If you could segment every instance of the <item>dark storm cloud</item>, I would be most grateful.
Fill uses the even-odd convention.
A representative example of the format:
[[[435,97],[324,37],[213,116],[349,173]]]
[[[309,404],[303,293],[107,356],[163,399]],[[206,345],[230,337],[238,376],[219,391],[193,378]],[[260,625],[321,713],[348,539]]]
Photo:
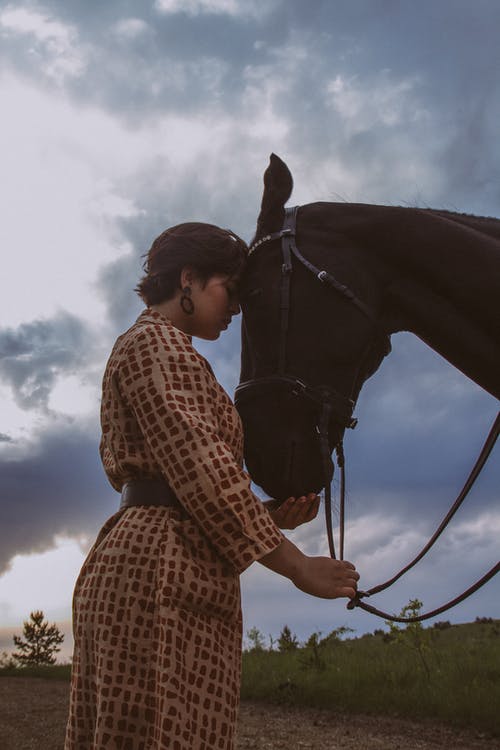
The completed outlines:
[[[119,113],[135,122],[144,122],[148,117],[172,111],[195,114],[207,107],[215,111],[223,104],[235,103],[233,95],[241,85],[241,76],[246,64],[255,58],[254,40],[258,24],[245,15],[241,17],[222,14],[202,14],[193,16],[182,13],[161,13],[151,4],[120,3],[74,4],[50,1],[30,8],[46,17],[58,19],[74,32],[74,53],[85,64],[78,74],[65,77],[65,88],[76,97]],[[52,49],[41,41],[26,55],[26,34],[6,33],[5,38],[5,59],[15,63],[16,69],[43,79],[44,71],[39,59],[50,59]],[[131,19],[136,23],[136,33],[128,33],[124,30]]]
[[[381,433],[387,438],[398,422],[400,426],[400,436],[412,438],[421,437],[424,443],[428,443],[434,431],[449,427],[451,447],[446,444],[440,446],[440,456],[452,460],[457,448],[466,438],[468,431],[478,429],[489,414],[494,414],[490,408],[496,404],[496,399],[485,392],[412,334],[405,333],[392,336],[392,352],[383,362],[376,374],[365,383],[357,407],[374,426],[374,431]],[[456,409],[457,404],[463,404],[464,412]]]
[[[51,547],[57,535],[66,534],[70,536],[93,535],[100,521],[111,512],[112,506],[105,501],[114,493],[108,487],[99,463],[97,448],[98,438],[97,426],[85,429],[73,418],[49,418],[44,428],[37,430],[30,442],[15,440],[1,433],[0,474],[2,478],[0,493],[0,575],[14,555],[42,551]],[[23,324],[14,329],[8,328],[0,329],[0,378],[10,388],[19,407],[50,415],[49,402],[50,393],[60,376],[75,374],[87,375],[95,354],[95,336],[82,321],[66,312],[60,312],[51,318]]]
[[[59,375],[79,373],[88,366],[94,347],[94,342],[89,329],[81,320],[66,312],[60,312],[50,319],[40,320],[21,324],[17,329],[7,328],[0,329],[0,381],[10,387],[17,405],[22,409],[47,408],[51,391]]]
[[[289,144],[304,159],[320,160],[333,155],[348,169],[360,170],[360,160],[367,189],[362,199],[374,202],[372,196],[377,184],[390,187],[377,192],[387,201],[428,201],[432,196],[421,194],[418,176],[412,176],[411,160],[435,167],[442,183],[433,190],[432,199],[444,206],[480,213],[495,213],[498,209],[499,183],[491,184],[492,165],[499,162],[496,132],[499,112],[499,82],[497,74],[500,58],[495,30],[500,22],[500,10],[496,2],[454,3],[369,2],[343,5],[324,3],[313,4],[316,11],[309,16],[305,5],[290,4],[288,11],[289,28],[310,30],[311,35],[296,33],[296,44],[305,39],[306,51],[303,63],[297,63],[292,46],[276,63],[276,69],[291,67],[293,87],[277,97],[277,104],[291,120]],[[337,77],[344,86],[344,97],[351,106],[357,95],[364,97],[347,128],[342,108],[335,107],[335,96],[324,91]],[[399,162],[406,171],[406,183],[391,176]]]
[[[482,213],[495,213],[500,193],[498,181],[491,179],[492,163],[500,167],[495,135],[499,114],[498,67],[500,61],[496,33],[500,19],[498,3],[488,0],[477,3],[393,2],[387,1],[347,3],[311,2],[275,2],[262,15],[160,13],[153,3],[138,5],[131,2],[70,3],[52,1],[31,7],[68,25],[75,33],[74,55],[84,61],[78,74],[65,76],[64,85],[78,100],[93,102],[138,125],[170,112],[195,117],[209,113],[212,118],[242,115],[257,120],[263,107],[268,106],[289,125],[281,144],[282,154],[296,153],[306,173],[332,158],[363,187],[355,198],[372,202],[421,203]],[[44,69],[36,55],[27,55],[26,36],[6,33],[6,48],[9,60],[38,78]],[[349,188],[335,175],[324,179],[323,190],[350,199]],[[421,172],[426,169],[437,172],[431,196]],[[126,22],[137,24],[135,32],[125,33]],[[39,56],[52,54],[41,45]]]
[[[276,95],[275,106],[287,112],[296,126],[305,120],[321,135],[320,146],[332,135],[324,126],[332,120],[324,106],[325,84],[338,74],[374,79],[383,70],[397,77],[421,76],[423,92],[444,114],[466,113],[472,102],[484,99],[484,93],[497,87],[496,64],[499,55],[495,31],[500,17],[499,5],[491,0],[476,3],[456,2],[451,6],[445,3],[379,2],[340,3],[287,1],[272,4],[259,16],[215,14],[160,13],[152,3],[113,2],[105,3],[67,3],[51,0],[33,7],[75,28],[86,62],[86,72],[69,83],[80,96],[107,104],[116,114],[120,109],[143,118],[151,112],[181,110],[197,113],[206,106],[238,109],[245,92],[244,74],[248,67],[287,75],[282,95]],[[130,18],[141,21],[144,29],[129,35],[117,32],[117,24]],[[17,65],[26,46],[22,36],[10,42],[18,46]]]
[[[18,449],[9,448],[0,454],[0,473],[2,477],[0,492],[0,574],[6,570],[10,561],[15,555],[44,551],[52,547],[56,536],[60,535],[73,537],[94,536],[99,525],[117,509],[117,493],[110,487],[100,466],[98,451],[98,431],[96,425],[88,430],[81,428],[72,420],[55,424],[39,432],[31,443],[23,448],[22,455]]]

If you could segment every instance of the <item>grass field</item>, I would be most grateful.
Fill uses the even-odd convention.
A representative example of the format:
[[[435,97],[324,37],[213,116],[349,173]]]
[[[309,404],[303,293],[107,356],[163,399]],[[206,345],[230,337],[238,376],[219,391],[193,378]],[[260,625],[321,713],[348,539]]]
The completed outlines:
[[[436,719],[458,727],[468,727],[500,738],[500,620],[488,620],[469,624],[411,630],[392,637],[382,631],[356,638],[342,638],[335,634],[322,638],[313,635],[305,645],[285,651],[251,648],[243,653],[242,699],[286,706],[305,706],[336,711],[420,719],[425,718]],[[0,668],[0,676],[41,677],[69,681],[70,665],[48,667]]]
[[[500,737],[500,620],[482,622],[439,628],[421,628],[414,634],[401,632],[400,636],[393,638],[381,631],[355,639],[325,638],[312,637],[307,645],[284,652],[254,648],[243,653],[242,698],[291,705],[304,705],[338,710],[419,718],[434,718],[459,726],[468,726]]]

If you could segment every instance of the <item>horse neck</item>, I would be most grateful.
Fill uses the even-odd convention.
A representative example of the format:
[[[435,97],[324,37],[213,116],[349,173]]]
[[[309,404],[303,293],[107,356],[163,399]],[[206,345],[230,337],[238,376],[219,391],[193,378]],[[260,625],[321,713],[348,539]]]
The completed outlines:
[[[500,292],[500,222],[455,214],[407,209],[405,226],[392,233],[391,249],[381,247],[380,254],[385,260],[390,279],[384,293],[384,316],[392,330],[408,330],[414,333],[461,371],[495,396],[500,397],[500,354],[498,344],[500,329],[497,302]]]
[[[388,332],[409,331],[418,336],[455,366],[495,396],[500,396],[500,355],[498,345],[500,326],[498,307],[500,292],[500,221],[440,211],[358,204],[318,203],[302,207],[299,216],[299,230],[302,225],[304,247],[323,256],[341,281],[351,286],[361,299],[381,310],[382,323]]]

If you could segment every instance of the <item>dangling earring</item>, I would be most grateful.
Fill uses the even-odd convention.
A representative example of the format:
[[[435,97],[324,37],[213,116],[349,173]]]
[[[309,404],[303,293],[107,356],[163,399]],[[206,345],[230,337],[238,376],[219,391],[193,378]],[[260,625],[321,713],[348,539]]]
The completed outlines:
[[[180,304],[183,311],[188,315],[193,315],[195,307],[192,299],[191,298],[191,287],[187,286],[182,289],[182,295],[180,299]]]

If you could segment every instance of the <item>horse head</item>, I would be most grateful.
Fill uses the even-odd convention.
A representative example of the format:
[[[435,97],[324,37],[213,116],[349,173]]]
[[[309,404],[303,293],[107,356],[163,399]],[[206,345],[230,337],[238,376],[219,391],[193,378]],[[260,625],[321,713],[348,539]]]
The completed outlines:
[[[325,484],[325,456],[321,454],[318,434],[327,431],[329,455],[340,442],[346,427],[350,426],[352,409],[363,383],[378,367],[389,348],[379,320],[379,293],[370,264],[358,267],[356,246],[346,241],[339,246],[339,232],[325,211],[326,204],[312,204],[299,208],[295,243],[306,258],[306,265],[292,253],[290,267],[286,269],[279,235],[285,215],[285,203],[291,195],[293,181],[287,166],[273,154],[264,176],[264,191],[257,229],[241,288],[242,324],[242,367],[236,402],[243,422],[245,437],[245,459],[252,478],[270,495],[278,499],[320,490]],[[326,273],[320,281],[307,264]],[[335,237],[336,255],[330,252]]]

